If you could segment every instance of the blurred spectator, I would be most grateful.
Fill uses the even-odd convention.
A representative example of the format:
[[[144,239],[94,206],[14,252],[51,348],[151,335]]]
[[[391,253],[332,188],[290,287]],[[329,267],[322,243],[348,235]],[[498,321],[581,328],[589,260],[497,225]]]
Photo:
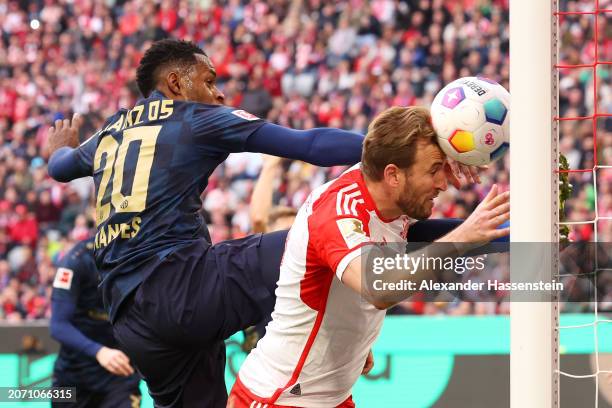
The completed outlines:
[[[91,181],[83,180],[66,186],[55,183],[46,176],[46,131],[52,122],[80,111],[86,117],[82,140],[95,132],[116,109],[130,106],[139,98],[134,81],[136,65],[150,42],[167,36],[195,41],[211,56],[228,103],[279,124],[304,129],[320,126],[336,126],[365,133],[370,118],[389,105],[428,105],[442,85],[461,76],[483,74],[509,88],[508,1],[382,0],[320,1],[252,0],[192,1],[188,0],[106,1],[43,0],[32,2],[7,1],[0,4],[0,274],[0,306],[5,320],[16,321],[44,316],[49,283],[45,276],[54,276],[51,260],[64,252],[94,224],[91,214],[85,211],[91,200]],[[262,168],[259,154],[233,155],[215,171],[204,197],[203,214],[209,221],[212,241],[238,237],[253,231],[248,212],[253,183]],[[595,140],[590,119],[560,122],[561,149],[575,169],[591,169],[595,163],[612,165],[612,119],[599,118]],[[612,101],[609,72],[600,65],[596,90],[592,69],[560,70],[560,116],[569,117],[592,115],[596,98],[599,112],[610,112]],[[612,213],[610,198],[611,173],[599,171],[597,199],[591,172],[571,174],[574,194],[567,204],[567,219],[592,222],[571,227],[575,239],[594,239],[595,206],[601,218]],[[341,174],[343,167],[319,168],[297,162],[284,164],[272,191],[269,206],[299,207],[313,188]],[[508,156],[485,171],[482,185],[441,194],[434,210],[434,217],[466,217],[495,181],[504,189],[509,189]],[[593,16],[585,15],[560,17],[562,64],[593,63],[595,49]],[[612,61],[612,44],[600,23],[599,60]],[[431,308],[430,312],[467,313],[493,310],[455,304]],[[590,11],[593,1],[561,0],[560,9]],[[612,221],[597,223],[599,240],[612,238]],[[410,313],[425,313],[427,308],[415,301],[409,305]]]

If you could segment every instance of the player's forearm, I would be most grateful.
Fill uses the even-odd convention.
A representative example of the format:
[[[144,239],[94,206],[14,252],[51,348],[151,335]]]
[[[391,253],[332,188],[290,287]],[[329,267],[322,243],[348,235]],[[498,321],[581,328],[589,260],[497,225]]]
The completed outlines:
[[[318,128],[306,130],[295,130],[272,124],[266,123],[251,135],[247,141],[246,147],[248,151],[260,152],[291,159],[301,160],[319,166],[350,165],[360,161],[363,141],[363,136],[359,134],[334,128]]]
[[[385,268],[383,273],[371,275],[369,270],[366,276],[367,281],[362,290],[373,305],[380,309],[386,309],[408,298],[418,291],[423,281],[432,280],[438,280],[443,270],[440,266],[445,263],[437,261],[456,257],[481,255],[487,253],[507,252],[510,248],[506,245],[487,245],[487,243],[472,243],[464,242],[460,231],[455,231],[463,220],[453,219],[446,220],[427,220],[418,222],[409,229],[410,242],[423,242],[437,239],[432,243],[422,248],[405,253],[394,252],[389,246],[379,248],[375,247],[370,248],[369,259],[368,265],[374,265],[373,258],[385,259],[390,258],[395,260],[398,256],[401,262],[394,263],[392,268]],[[492,242],[508,242],[507,237],[503,237]],[[502,229],[508,227],[510,223],[504,223],[497,228]],[[409,287],[404,286],[405,282],[412,282]],[[403,290],[396,290],[400,286]]]
[[[277,171],[277,167],[264,165],[252,193],[250,207],[250,215],[253,232],[257,233],[261,232],[265,232],[268,214],[272,205],[273,186]]]
[[[399,251],[391,246],[373,247],[369,249],[367,266],[373,268],[365,273],[366,284],[362,286],[361,290],[367,300],[379,309],[387,309],[417,293],[423,281],[437,281],[441,270],[436,268],[441,264],[436,260],[443,260],[449,257],[453,258],[461,255],[461,249],[453,244],[443,244],[433,243],[423,248],[409,252]]]
[[[52,337],[60,343],[80,352],[84,353],[89,356],[94,357],[102,345],[83,335],[70,321],[70,317],[73,315],[75,306],[68,302],[58,301],[52,301],[52,315],[50,323],[50,333]]]
[[[352,165],[358,163],[361,159],[363,136],[359,134],[339,129],[329,128],[317,128],[306,131],[312,139],[312,144],[307,156],[302,160],[320,166],[347,165]]]
[[[426,242],[432,242],[441,238],[448,234],[462,224],[464,220],[456,218],[448,218],[446,219],[430,219],[418,221],[410,226],[408,231],[407,242],[414,242],[423,243]],[[509,236],[505,236],[494,240],[491,242],[509,242]],[[503,229],[510,226],[510,222],[505,222],[498,227],[498,229]],[[497,248],[501,248],[499,245]]]

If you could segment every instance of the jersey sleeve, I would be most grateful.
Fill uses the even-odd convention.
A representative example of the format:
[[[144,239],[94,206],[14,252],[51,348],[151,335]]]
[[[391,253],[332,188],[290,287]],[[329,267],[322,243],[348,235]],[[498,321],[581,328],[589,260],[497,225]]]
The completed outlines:
[[[80,286],[80,279],[81,277],[79,271],[80,266],[78,260],[73,258],[71,253],[68,253],[60,260],[53,283],[52,295],[52,299],[57,300],[70,300],[75,302],[78,298]]]
[[[96,149],[98,144],[99,132],[83,142],[76,150],[77,150],[76,156],[78,165],[87,175],[93,175],[93,163]]]
[[[311,218],[312,231],[317,231],[315,242],[318,258],[330,268],[340,280],[350,262],[362,254],[362,247],[371,243],[368,227],[368,217],[365,211],[361,212],[356,210],[353,204],[358,198],[339,192],[328,197],[323,204],[315,209]]]
[[[75,148],[63,147],[54,152],[49,161],[48,168],[49,175],[56,180],[62,182],[67,182],[79,178],[93,175],[93,160],[97,144],[98,133],[96,134]]]
[[[191,127],[196,145],[214,153],[227,153],[242,152],[246,151],[246,142],[249,136],[263,125],[265,121],[243,110],[224,106],[218,106],[204,105],[196,104],[193,112],[191,122]]]
[[[319,166],[328,166],[352,164],[359,162],[362,150],[363,136],[359,134],[335,128],[317,128],[305,130],[292,129],[270,123],[265,123],[247,139],[246,150],[252,152],[258,152],[307,162]]]

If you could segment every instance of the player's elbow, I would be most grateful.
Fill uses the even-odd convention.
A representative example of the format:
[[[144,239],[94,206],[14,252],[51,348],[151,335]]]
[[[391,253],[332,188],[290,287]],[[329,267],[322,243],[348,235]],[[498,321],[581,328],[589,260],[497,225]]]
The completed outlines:
[[[51,178],[59,182],[66,182],[70,181],[68,178],[57,169],[57,166],[52,165],[51,161],[48,166],[48,173]]]
[[[49,324],[49,331],[52,338],[60,343],[64,343],[66,337],[70,331],[70,319],[66,313],[63,304],[54,302],[52,305],[52,312]]]
[[[385,310],[395,305],[399,301],[388,294],[386,293],[377,292],[369,293],[365,293],[361,292],[365,300],[379,310]]]
[[[252,229],[254,233],[265,232],[266,230],[267,221],[267,217],[263,215],[261,211],[256,211],[258,212],[251,212],[250,217],[250,218]]]
[[[264,233],[267,231],[266,222],[262,220],[252,220],[252,232],[255,233]]]
[[[49,161],[47,170],[50,177],[59,182],[67,182],[71,179],[62,171],[61,167],[58,163],[57,154],[54,154]]]
[[[61,337],[62,339],[61,332],[62,334],[61,325],[57,320],[52,317],[50,321],[49,327],[50,335],[53,339],[59,342],[61,342]]]

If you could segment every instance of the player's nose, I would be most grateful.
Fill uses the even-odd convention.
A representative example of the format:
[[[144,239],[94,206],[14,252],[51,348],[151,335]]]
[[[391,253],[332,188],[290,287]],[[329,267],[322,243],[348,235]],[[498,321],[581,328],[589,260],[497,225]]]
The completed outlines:
[[[224,104],[225,99],[225,95],[221,91],[217,90],[217,94],[216,98],[217,100],[220,104]]]
[[[438,176],[436,178],[434,187],[439,191],[446,191],[448,187],[448,180],[444,172],[439,172]]]

